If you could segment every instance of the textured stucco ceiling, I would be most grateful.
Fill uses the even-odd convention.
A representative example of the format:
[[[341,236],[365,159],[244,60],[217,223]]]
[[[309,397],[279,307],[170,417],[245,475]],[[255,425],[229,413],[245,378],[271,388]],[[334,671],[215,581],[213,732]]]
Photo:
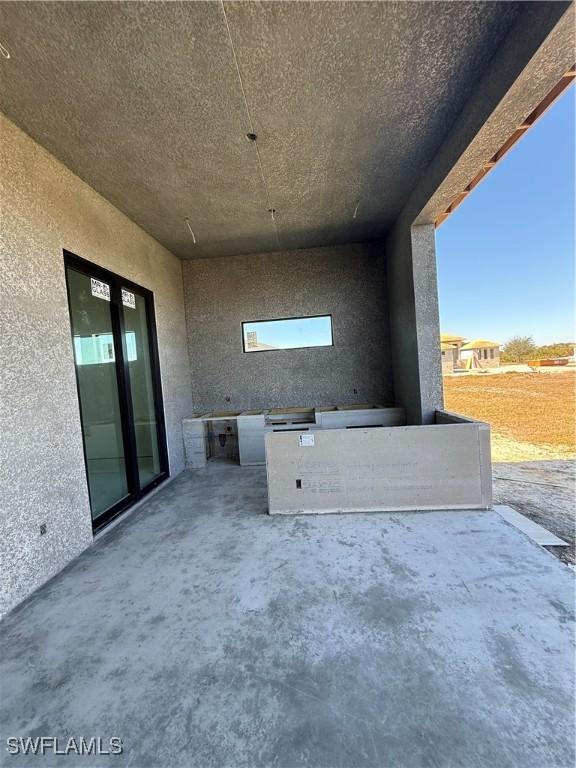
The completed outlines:
[[[519,3],[225,2],[225,8],[269,193],[264,188],[255,145],[245,138],[250,129],[222,5],[218,2],[117,3],[91,2],[39,3],[0,2],[0,40],[12,56],[0,61],[0,110],[175,254],[185,258],[289,249],[378,238],[386,232],[426,168],[521,9]],[[198,242],[195,246],[184,220],[188,216]],[[269,203],[276,209],[275,222],[267,211]]]

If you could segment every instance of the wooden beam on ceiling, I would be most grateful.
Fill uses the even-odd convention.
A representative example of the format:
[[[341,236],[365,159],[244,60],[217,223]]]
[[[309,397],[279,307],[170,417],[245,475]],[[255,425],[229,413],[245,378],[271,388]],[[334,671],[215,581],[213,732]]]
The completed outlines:
[[[482,167],[469,184],[459,193],[455,197],[450,204],[435,220],[435,227],[438,228],[475,187],[490,171],[526,132],[557,99],[572,82],[576,74],[576,64],[569,71],[565,73],[559,81],[498,150]]]

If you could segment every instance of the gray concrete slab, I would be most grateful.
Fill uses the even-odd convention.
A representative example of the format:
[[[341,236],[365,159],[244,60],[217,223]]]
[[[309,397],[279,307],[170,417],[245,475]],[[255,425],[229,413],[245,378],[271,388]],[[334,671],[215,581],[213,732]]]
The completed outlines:
[[[124,755],[90,760],[89,765],[140,766],[297,766],[492,767],[564,768],[573,764],[573,572],[494,513],[476,511],[285,517],[267,516],[264,470],[223,465],[181,475],[98,542],[0,624],[1,736],[121,736]],[[2,765],[84,765],[86,758],[11,758],[1,746]]]

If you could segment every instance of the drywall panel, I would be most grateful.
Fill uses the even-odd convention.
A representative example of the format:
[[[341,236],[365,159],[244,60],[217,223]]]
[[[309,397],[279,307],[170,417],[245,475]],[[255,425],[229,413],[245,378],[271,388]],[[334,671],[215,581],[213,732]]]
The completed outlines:
[[[380,408],[376,406],[358,409],[342,406],[335,409],[326,410],[320,409],[316,412],[316,422],[323,429],[339,429],[365,427],[388,426],[401,426],[406,424],[405,408],[401,407]]]
[[[385,280],[381,245],[353,244],[271,254],[195,260],[183,263],[192,388],[197,412],[223,409],[246,410],[308,405],[314,406],[338,403],[394,403],[388,336],[388,313],[385,295]],[[333,347],[324,347],[243,353],[241,322],[331,314],[333,323]]]
[[[266,436],[266,455],[270,513],[301,513],[486,508],[491,504],[490,486],[485,477],[490,468],[484,455],[486,444],[481,438],[482,433],[490,434],[487,424],[462,424],[319,431],[312,435],[293,433],[274,433]]]
[[[172,475],[184,468],[182,418],[192,412],[180,261],[0,114],[0,187],[2,238],[0,245],[0,368],[1,372],[0,419],[0,553],[2,561],[0,614],[10,609],[63,567],[92,541],[91,519],[87,489],[66,290],[63,248],[154,291],[170,469]],[[46,534],[40,535],[40,524],[46,523]]]
[[[357,408],[341,406],[337,406],[315,409],[313,420],[308,428],[316,430],[323,429],[354,428],[372,426],[393,426],[405,424],[405,412],[403,408],[397,407],[384,408],[372,407]],[[275,429],[273,424],[266,425],[267,419],[266,412],[241,415],[238,418],[238,433],[240,448],[240,464],[245,465],[254,465],[265,464],[265,434]],[[284,425],[275,427],[279,431],[290,429],[294,430],[305,429],[296,423],[290,426]]]

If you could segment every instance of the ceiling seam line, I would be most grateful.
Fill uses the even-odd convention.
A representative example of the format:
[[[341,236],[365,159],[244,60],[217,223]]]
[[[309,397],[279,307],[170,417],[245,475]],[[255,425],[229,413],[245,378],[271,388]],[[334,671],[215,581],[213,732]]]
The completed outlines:
[[[231,46],[235,65],[239,82],[241,89],[245,107],[251,132],[254,132],[254,129],[251,115],[248,103],[238,62],[232,37],[223,0],[220,0],[227,32]]]
[[[237,57],[233,41],[225,7],[224,0],[220,0],[222,10],[236,70],[238,79],[240,86],[249,126],[251,133],[255,135],[254,127],[250,110]],[[268,211],[271,215],[274,226],[278,247],[281,248],[277,223],[274,217],[275,210],[271,202],[268,184],[266,179],[258,146],[255,141],[255,147],[260,174],[264,188]]]

